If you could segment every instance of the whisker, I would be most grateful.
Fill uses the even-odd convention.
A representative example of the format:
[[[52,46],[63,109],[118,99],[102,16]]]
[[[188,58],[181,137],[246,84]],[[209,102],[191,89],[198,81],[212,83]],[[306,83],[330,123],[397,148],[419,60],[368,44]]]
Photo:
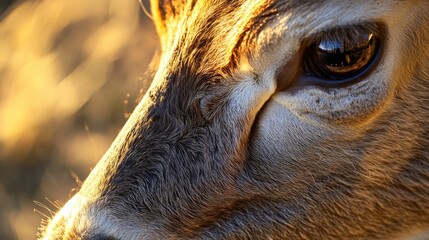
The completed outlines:
[[[62,204],[59,203],[59,201],[53,201],[46,197],[45,196],[45,200],[46,200],[53,206],[58,210],[60,210],[62,208]]]
[[[148,17],[153,21],[154,21],[153,16],[152,16],[144,5],[142,1],[143,0],[139,0],[139,2],[143,11],[147,17]]]
[[[50,220],[50,218],[51,220],[53,215],[49,216],[36,209],[34,209],[32,210],[36,213],[40,213],[39,214],[43,216],[41,217],[43,217]]]
[[[51,218],[56,212],[50,209],[49,207],[42,203],[38,201],[34,201],[35,204],[43,209],[47,210],[51,215]],[[42,214],[39,210],[35,209],[33,210],[37,211]]]
[[[82,180],[81,181],[79,177],[75,172],[71,171],[70,170],[70,175],[71,175],[73,179],[74,177],[75,182],[78,186],[79,188],[83,185],[83,181]]]

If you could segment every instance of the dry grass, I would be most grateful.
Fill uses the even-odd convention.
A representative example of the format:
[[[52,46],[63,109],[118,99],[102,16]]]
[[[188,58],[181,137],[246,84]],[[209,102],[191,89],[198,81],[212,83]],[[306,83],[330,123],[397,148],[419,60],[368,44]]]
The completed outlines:
[[[50,216],[50,212],[34,203],[34,200],[54,211],[56,207],[49,201],[58,201],[63,204],[68,198],[71,189],[77,187],[76,179],[84,179],[110,144],[125,121],[127,113],[132,111],[141,89],[146,89],[150,77],[146,77],[145,72],[156,47],[157,41],[153,27],[148,17],[143,14],[137,0],[130,1],[112,0],[54,0],[18,1],[8,9],[0,19],[0,239],[34,239],[43,214]]]

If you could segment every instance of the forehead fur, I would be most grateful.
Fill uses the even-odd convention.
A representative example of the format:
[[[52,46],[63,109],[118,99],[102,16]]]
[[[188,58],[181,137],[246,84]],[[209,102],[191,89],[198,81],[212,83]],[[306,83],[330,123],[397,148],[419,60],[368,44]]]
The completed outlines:
[[[398,12],[410,5],[409,1],[392,0],[386,1],[366,1],[362,0],[352,1],[311,1],[285,0],[281,1],[271,0],[254,1],[246,0],[237,1],[215,0],[152,0],[152,10],[157,28],[160,35],[163,51],[172,51],[176,54],[163,54],[167,56],[175,55],[179,61],[184,58],[188,61],[197,61],[208,69],[218,69],[235,65],[241,56],[248,54],[256,55],[258,51],[264,51],[264,45],[273,45],[280,41],[284,41],[285,36],[298,41],[324,30],[335,27],[371,21],[379,21],[384,17],[391,16],[392,11]]]

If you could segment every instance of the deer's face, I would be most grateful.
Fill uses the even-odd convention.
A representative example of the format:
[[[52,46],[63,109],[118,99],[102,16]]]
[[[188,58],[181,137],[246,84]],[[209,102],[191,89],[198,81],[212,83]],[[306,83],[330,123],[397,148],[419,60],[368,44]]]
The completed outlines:
[[[45,239],[113,239],[224,238],[383,238],[402,237],[422,231],[429,227],[429,66],[429,22],[427,1],[344,1],[252,0],[234,1],[212,0],[202,1],[152,0],[152,9],[162,46],[158,69],[151,87],[109,150],[87,179],[81,189],[53,219],[45,232]]]

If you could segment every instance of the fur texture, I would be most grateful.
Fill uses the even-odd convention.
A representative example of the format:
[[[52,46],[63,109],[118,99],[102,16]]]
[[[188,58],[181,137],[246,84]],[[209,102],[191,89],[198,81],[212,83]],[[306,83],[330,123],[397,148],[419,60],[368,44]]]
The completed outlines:
[[[229,1],[219,0],[152,0],[152,10],[162,45],[159,67],[151,87],[112,146],[87,179],[82,188],[55,217],[45,231],[45,239],[224,239],[407,239],[429,231],[429,50],[429,3],[425,0],[342,1],[254,0]],[[324,31],[372,23],[383,26],[383,51],[381,60],[373,71],[353,84],[341,87],[326,88],[310,85],[290,85],[285,83],[300,81],[299,70],[305,43]]]

